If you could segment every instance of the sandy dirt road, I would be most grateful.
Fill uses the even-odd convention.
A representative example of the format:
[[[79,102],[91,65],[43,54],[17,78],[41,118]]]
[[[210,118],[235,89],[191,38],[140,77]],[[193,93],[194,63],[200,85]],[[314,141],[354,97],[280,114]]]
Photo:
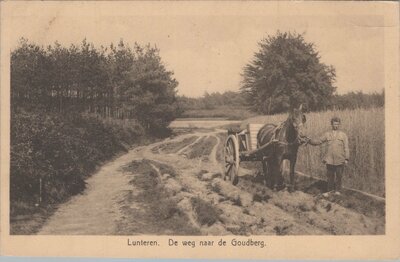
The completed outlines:
[[[299,190],[292,193],[286,191],[274,192],[265,187],[256,165],[242,169],[239,183],[236,187],[223,180],[222,151],[225,134],[219,129],[185,134],[146,146],[133,149],[126,154],[106,164],[87,181],[88,188],[81,194],[74,197],[60,207],[41,229],[39,234],[82,235],[132,235],[139,234],[162,235],[325,235],[384,234],[385,215],[384,210],[384,203],[348,192],[341,196],[321,197],[321,182],[301,179]]]

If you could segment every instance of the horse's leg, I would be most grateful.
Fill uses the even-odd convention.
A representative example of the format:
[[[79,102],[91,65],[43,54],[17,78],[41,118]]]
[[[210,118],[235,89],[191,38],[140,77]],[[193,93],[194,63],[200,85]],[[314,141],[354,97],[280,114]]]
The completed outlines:
[[[268,174],[269,182],[266,184],[272,189],[274,189],[276,181],[276,169],[275,164],[273,159],[269,158],[267,161]]]
[[[265,182],[267,187],[271,188],[273,187],[272,182],[271,173],[269,169],[267,159],[263,158],[262,163],[263,171]]]
[[[282,168],[283,162],[284,159],[281,157],[279,158],[278,158],[276,162],[277,166],[276,177],[276,183],[278,190],[280,190],[284,188],[284,181],[283,172]]]
[[[283,182],[283,178],[281,172],[281,166],[280,168],[281,159],[279,158],[273,158],[275,159],[271,159],[268,163],[269,169],[271,176],[272,189],[277,189],[279,190],[282,186]]]
[[[297,190],[295,178],[295,167],[297,159],[297,154],[295,154],[295,155],[291,157],[289,161],[290,161],[290,186],[292,190]]]

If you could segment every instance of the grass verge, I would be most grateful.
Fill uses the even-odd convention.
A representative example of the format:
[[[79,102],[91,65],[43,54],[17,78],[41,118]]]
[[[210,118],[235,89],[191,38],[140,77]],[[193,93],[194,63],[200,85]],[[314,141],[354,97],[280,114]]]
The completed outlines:
[[[200,231],[191,225],[187,216],[178,206],[178,200],[171,195],[166,189],[161,181],[160,174],[151,166],[154,165],[160,169],[160,173],[176,174],[172,167],[167,165],[145,159],[141,161],[134,161],[125,167],[125,171],[131,171],[133,176],[130,182],[133,186],[133,190],[135,190],[136,194],[131,193],[126,196],[122,209],[125,219],[120,221],[118,227],[118,234],[131,234],[184,235],[199,235]],[[137,203],[137,206],[132,207],[132,203]]]

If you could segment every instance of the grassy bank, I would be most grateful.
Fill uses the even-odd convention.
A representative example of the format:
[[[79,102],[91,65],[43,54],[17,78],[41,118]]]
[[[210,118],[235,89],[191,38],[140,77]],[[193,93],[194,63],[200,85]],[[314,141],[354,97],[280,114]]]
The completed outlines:
[[[342,121],[341,129],[346,132],[349,138],[350,156],[350,161],[345,170],[344,178],[344,185],[353,188],[381,196],[385,196],[385,135],[384,108],[376,108],[374,109],[362,109],[337,111],[315,112],[307,114],[306,133],[309,137],[316,138],[331,129],[330,124],[330,119],[334,116],[340,117]],[[325,179],[326,167],[321,163],[324,150],[323,146],[314,147],[310,145],[306,147],[302,146],[299,151],[296,169],[307,174]],[[259,116],[245,120],[242,124],[242,128],[248,123],[276,123],[283,121],[287,118],[286,114],[269,116]]]
[[[10,178],[10,214],[11,234],[31,234],[37,231],[49,215],[53,213],[57,205],[66,201],[72,196],[82,192],[86,188],[85,179],[92,174],[101,164],[117,155],[127,151],[132,145],[144,143],[152,138],[146,136],[143,128],[136,122],[132,120],[105,120],[94,116],[78,114],[65,115],[55,114],[42,114],[38,112],[30,112],[21,111],[13,112],[11,117]]]

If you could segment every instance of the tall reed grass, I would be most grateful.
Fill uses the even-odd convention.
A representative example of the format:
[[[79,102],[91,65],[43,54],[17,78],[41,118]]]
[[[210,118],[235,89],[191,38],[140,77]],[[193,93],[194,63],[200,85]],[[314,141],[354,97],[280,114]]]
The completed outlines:
[[[341,118],[341,130],[347,134],[349,139],[350,157],[350,163],[346,166],[343,181],[344,186],[360,190],[381,196],[385,196],[385,131],[384,108],[374,108],[372,109],[363,109],[336,111],[315,112],[306,114],[307,120],[305,127],[305,131],[306,135],[312,138],[317,138],[327,131],[331,129],[330,120],[333,116],[337,116]],[[318,146],[313,146],[309,145],[300,147],[297,161],[296,170],[314,177],[326,179],[326,168],[322,161],[323,154],[325,149],[324,145]],[[278,123],[287,119],[287,114],[279,114],[281,115],[263,116],[259,116],[245,120],[241,126],[243,127],[250,123]]]

